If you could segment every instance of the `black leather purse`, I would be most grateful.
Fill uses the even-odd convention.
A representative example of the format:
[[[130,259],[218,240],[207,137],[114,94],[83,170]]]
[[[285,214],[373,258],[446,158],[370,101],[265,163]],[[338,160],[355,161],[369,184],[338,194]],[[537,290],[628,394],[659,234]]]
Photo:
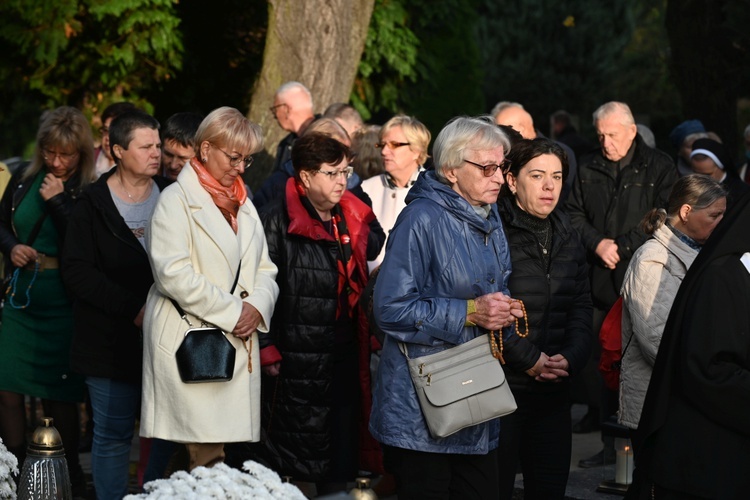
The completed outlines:
[[[177,367],[182,381],[189,384],[195,383],[224,382],[232,380],[235,363],[236,351],[234,347],[226,337],[226,333],[217,327],[204,323],[199,327],[194,327],[183,310],[175,300],[170,298],[172,303],[179,313],[182,319],[186,321],[189,327],[180,346],[176,352]],[[238,268],[237,274],[230,293],[234,292],[239,276],[240,268]]]

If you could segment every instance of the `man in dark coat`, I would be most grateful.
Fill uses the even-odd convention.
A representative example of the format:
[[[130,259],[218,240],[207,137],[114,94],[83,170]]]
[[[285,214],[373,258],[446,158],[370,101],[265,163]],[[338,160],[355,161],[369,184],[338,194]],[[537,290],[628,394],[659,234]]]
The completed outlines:
[[[673,304],[663,335],[634,443],[636,470],[626,498],[704,499],[745,499],[750,491],[750,477],[744,470],[750,460],[750,308],[750,196],[746,194],[725,217],[701,251],[686,275]]]
[[[592,114],[601,149],[582,157],[577,178],[566,207],[574,227],[579,233],[588,254],[590,269],[592,298],[594,307],[593,330],[596,336],[606,314],[618,297],[626,269],[633,254],[646,240],[647,236],[639,227],[641,219],[647,211],[654,207],[665,207],[671,188],[678,176],[674,161],[663,152],[648,147],[638,135],[634,118],[627,104],[612,101],[601,106]],[[596,420],[596,411],[603,386],[595,368],[598,364],[599,351],[595,345],[587,385],[590,409],[589,421]],[[617,393],[605,396],[608,408],[603,408],[599,415],[605,418],[617,410]],[[581,466],[594,466],[603,463],[602,457],[594,456],[592,461],[582,459]]]
[[[284,130],[290,132],[280,142],[277,148],[272,174],[262,185],[252,200],[257,210],[283,192],[288,178],[294,174],[291,164],[291,150],[295,141],[316,118],[313,109],[313,99],[310,90],[301,83],[294,81],[289,81],[280,86],[276,93],[270,110],[280,127]]]

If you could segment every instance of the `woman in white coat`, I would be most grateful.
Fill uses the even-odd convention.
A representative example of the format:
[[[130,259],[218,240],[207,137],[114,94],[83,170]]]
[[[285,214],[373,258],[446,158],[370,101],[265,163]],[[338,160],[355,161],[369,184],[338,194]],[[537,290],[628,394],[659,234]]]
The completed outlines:
[[[261,130],[234,108],[222,107],[211,112],[200,125],[195,137],[196,155],[182,171],[174,184],[165,189],[158,202],[146,237],[155,281],[148,297],[144,323],[143,393],[140,435],[187,444],[191,469],[200,465],[210,466],[224,459],[224,443],[258,441],[260,437],[260,368],[258,334],[267,333],[278,291],[275,279],[278,270],[269,258],[263,229],[253,204],[249,202],[241,175],[252,162],[251,154],[261,149],[262,141]],[[187,314],[193,326],[208,323],[224,330],[237,352],[232,381],[185,385],[179,376],[175,355],[188,327],[169,299],[174,299]],[[239,269],[239,276],[234,293],[230,293]]]
[[[691,175],[681,178],[675,183],[670,194],[667,211],[654,209],[647,213],[641,224],[644,231],[653,236],[636,251],[626,272],[621,293],[623,298],[622,345],[624,352],[621,369],[620,388],[619,423],[633,430],[638,427],[644,400],[665,325],[682,280],[702,247],[726,211],[726,192],[720,184],[707,176]]]

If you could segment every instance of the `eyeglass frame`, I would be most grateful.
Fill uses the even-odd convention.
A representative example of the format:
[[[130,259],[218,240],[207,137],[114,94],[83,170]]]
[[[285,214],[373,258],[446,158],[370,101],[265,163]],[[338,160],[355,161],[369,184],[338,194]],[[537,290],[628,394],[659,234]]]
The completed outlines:
[[[274,105],[270,107],[269,108],[270,113],[271,112],[274,117],[276,117],[276,110],[281,107],[285,105],[288,109],[289,105],[286,103],[281,103],[279,104]]]
[[[210,144],[214,147],[220,151],[226,156],[229,161],[230,166],[234,168],[239,166],[240,162],[244,162],[243,163],[244,168],[249,168],[252,164],[254,162],[254,158],[251,156],[242,157],[244,156],[232,156],[214,144]]]
[[[41,148],[41,154],[44,160],[53,163],[57,157],[62,162],[66,164],[72,161],[76,156],[80,155],[80,151],[77,150],[73,153],[69,153],[51,152],[45,148]]]
[[[333,171],[324,171],[320,169],[315,170],[311,172],[312,175],[319,173],[325,174],[329,180],[335,180],[339,178],[343,174],[346,181],[353,176],[354,170],[353,165],[349,165],[341,170]]]
[[[384,142],[378,142],[374,144],[377,149],[384,149],[386,145],[392,150],[394,150],[404,146],[409,146],[412,144],[409,142],[388,141]]]
[[[478,164],[469,160],[464,159],[461,160],[472,165],[482,170],[484,177],[491,177],[500,169],[503,175],[507,174],[512,166],[511,161],[506,159],[500,164],[494,164],[484,165]],[[490,172],[488,175],[488,170]]]

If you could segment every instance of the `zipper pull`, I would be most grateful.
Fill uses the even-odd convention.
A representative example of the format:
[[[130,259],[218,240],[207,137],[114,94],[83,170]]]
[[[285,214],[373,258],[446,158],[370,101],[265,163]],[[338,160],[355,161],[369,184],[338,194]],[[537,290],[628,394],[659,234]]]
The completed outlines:
[[[488,244],[488,236],[490,235],[486,234],[484,236],[484,241],[486,247]]]

